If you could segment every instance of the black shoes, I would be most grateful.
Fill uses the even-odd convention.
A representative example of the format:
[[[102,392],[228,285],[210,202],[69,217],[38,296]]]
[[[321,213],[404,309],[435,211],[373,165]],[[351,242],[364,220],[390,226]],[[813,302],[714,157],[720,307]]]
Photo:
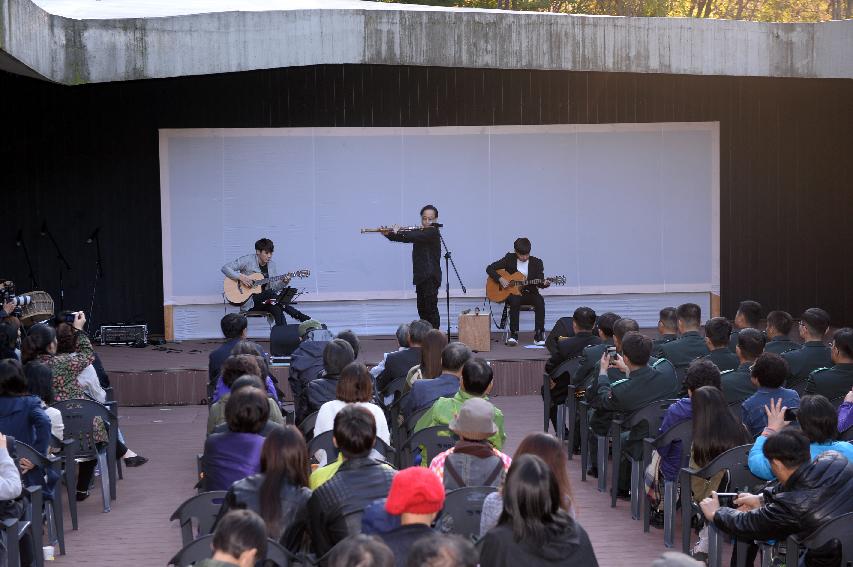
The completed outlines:
[[[148,462],[148,459],[139,455],[135,455],[137,456],[126,458],[124,460],[125,466],[130,467],[138,467],[143,465]]]

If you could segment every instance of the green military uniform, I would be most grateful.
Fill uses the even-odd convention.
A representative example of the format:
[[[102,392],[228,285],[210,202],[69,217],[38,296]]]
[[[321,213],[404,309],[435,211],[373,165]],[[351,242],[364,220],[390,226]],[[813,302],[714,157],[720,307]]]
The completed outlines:
[[[842,398],[853,388],[853,363],[834,364],[831,368],[823,368],[813,371],[809,376],[805,388],[806,395],[815,394],[823,395],[830,400]]]
[[[789,365],[790,373],[785,387],[796,391],[800,396],[804,394],[806,382],[811,372],[820,368],[827,368],[832,366],[831,349],[821,341],[809,341],[803,344],[801,348],[783,353],[782,356]]]
[[[728,347],[723,347],[712,350],[709,354],[702,357],[704,359],[709,360],[715,364],[721,372],[728,370],[736,370],[740,364],[738,357],[729,350]]]
[[[677,334],[664,334],[658,338],[653,340],[653,350],[660,346],[660,345],[668,343],[673,341],[678,338]]]
[[[598,345],[592,345],[584,348],[582,352],[580,365],[571,380],[571,384],[581,386],[590,384],[596,375],[592,372],[597,372],[596,367],[606,349],[615,345],[611,337]]]
[[[799,349],[801,345],[791,340],[786,336],[782,335],[778,335],[770,339],[769,339],[765,346],[765,352],[768,352],[781,355],[786,352]]]
[[[736,353],[736,349],[738,342],[738,338],[739,330],[735,330],[730,334],[729,348],[731,352]],[[766,333],[762,331],[762,335],[764,335],[766,340]]]
[[[721,375],[721,384],[727,403],[730,404],[737,402],[741,402],[751,396],[756,392],[757,388],[752,384],[750,368],[754,362],[743,362],[737,369],[725,371]]]
[[[694,360],[699,357],[709,354],[709,351],[701,334],[697,331],[689,331],[676,340],[661,345],[653,351],[653,355],[660,358],[665,358],[671,362],[677,369],[686,368]]]

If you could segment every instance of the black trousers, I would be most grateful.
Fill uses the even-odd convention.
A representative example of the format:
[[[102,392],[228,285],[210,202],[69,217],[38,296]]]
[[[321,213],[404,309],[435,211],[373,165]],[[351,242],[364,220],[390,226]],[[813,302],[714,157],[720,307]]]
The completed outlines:
[[[510,323],[510,332],[517,335],[519,327],[519,312],[522,305],[534,306],[535,316],[535,331],[544,331],[545,319],[545,306],[544,299],[538,292],[531,292],[518,295],[510,295],[506,300],[509,307]]]
[[[441,284],[432,279],[416,284],[417,306],[418,313],[420,318],[430,323],[436,329],[440,329],[440,316],[438,308],[438,290]]]
[[[299,311],[296,308],[289,304],[283,306],[277,303],[273,303],[267,304],[262,302],[270,299],[274,299],[278,296],[277,292],[270,290],[265,290],[260,294],[253,294],[253,305],[252,310],[255,311],[267,312],[273,315],[276,325],[284,324],[284,313],[286,313],[295,319],[301,322],[310,319],[310,317]]]

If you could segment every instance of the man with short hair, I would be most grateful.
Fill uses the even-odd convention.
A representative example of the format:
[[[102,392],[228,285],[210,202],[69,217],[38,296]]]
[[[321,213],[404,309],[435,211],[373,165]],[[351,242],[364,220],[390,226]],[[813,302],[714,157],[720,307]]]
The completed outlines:
[[[458,392],[463,374],[463,367],[472,358],[472,351],[462,342],[451,342],[442,350],[442,371],[438,377],[426,380],[419,380],[414,383],[408,395],[404,397],[401,403],[401,412],[405,419],[423,409],[431,406],[439,398],[452,396]]]
[[[608,347],[614,346],[614,325],[620,319],[619,315],[612,312],[606,312],[598,317],[596,325],[597,329],[597,334],[601,342],[599,344],[586,347],[582,351],[580,364],[575,374],[571,379],[571,383],[580,387],[591,382],[595,377],[595,372],[596,366],[602,355]]]
[[[831,351],[831,356],[834,367],[816,370],[809,375],[805,390],[807,394],[821,394],[831,401],[843,398],[853,385],[853,328],[846,327],[836,331],[833,336]]]
[[[812,461],[809,438],[794,428],[787,428],[769,437],[763,447],[764,455],[770,463],[772,472],[779,482],[768,487],[759,495],[740,493],[734,501],[736,508],[720,507],[716,492],[701,502],[700,507],[706,519],[721,530],[741,540],[754,541],[776,540],[783,541],[790,535],[796,535],[801,541],[830,521],[853,510],[853,464],[836,451],[825,452]],[[839,544],[831,543],[816,550],[807,551],[803,560],[806,566],[825,565],[840,565],[840,549]],[[788,558],[787,565],[797,565],[798,558]]]
[[[409,348],[409,323],[403,323],[398,326],[395,336],[398,342],[398,349],[392,352],[398,352],[406,350]],[[370,373],[374,378],[374,380],[384,371],[385,365],[388,355],[393,353],[384,353],[382,360],[370,369]]]
[[[524,286],[520,295],[510,294],[506,301],[509,312],[509,335],[505,344],[513,346],[518,345],[519,313],[521,305],[528,305],[533,307],[535,312],[534,339],[534,345],[545,345],[544,329],[545,321],[545,301],[539,292],[539,288],[547,288],[551,282],[545,281],[544,270],[544,265],[541,259],[531,256],[532,245],[529,239],[522,237],[514,240],[514,251],[507,254],[502,258],[489,265],[486,269],[487,275],[504,288],[509,286],[510,282],[498,274],[497,270],[503,269],[510,275],[520,272],[528,280],[537,279],[543,282]]]
[[[756,392],[742,403],[742,419],[744,424],[753,437],[759,434],[767,425],[767,418],[766,407],[770,407],[771,400],[782,399],[782,405],[788,408],[799,408],[799,395],[794,391],[783,387],[789,371],[787,364],[779,354],[764,352],[755,361],[750,370],[752,383],[757,388]]]
[[[260,272],[264,278],[275,278],[278,274],[276,265],[272,260],[274,249],[274,243],[269,238],[262,238],[255,242],[255,253],[242,256],[222,266],[221,271],[225,276],[250,288],[254,287],[255,283],[249,276]],[[272,314],[277,325],[284,323],[284,312],[301,322],[311,318],[299,311],[289,304],[285,305],[280,302],[280,293],[289,284],[289,279],[284,279],[261,285],[262,293],[253,294],[251,305],[248,300],[240,307],[241,311],[260,311]]]
[[[769,313],[767,317],[767,332],[768,340],[765,346],[765,351],[781,355],[786,352],[800,348],[800,345],[790,339],[789,335],[793,327],[793,319],[790,314],[784,311],[776,310]]]
[[[622,354],[622,341],[626,334],[630,332],[639,332],[639,326],[636,320],[629,318],[621,318],[613,324],[613,340],[616,353]],[[618,366],[612,365],[606,369],[611,382],[619,381],[627,376]],[[586,400],[591,402],[597,394],[596,388],[587,387],[585,394]],[[592,374],[594,378],[601,372],[600,363],[601,358],[596,362]],[[650,357],[648,365],[652,366],[656,358]]]
[[[677,315],[677,309],[674,307],[665,307],[659,311],[659,319],[657,327],[660,337],[653,340],[653,348],[656,349],[661,345],[674,341],[678,338]]]
[[[319,410],[322,405],[329,401],[336,399],[337,384],[341,373],[346,366],[354,361],[354,353],[350,343],[342,339],[335,339],[325,345],[323,356],[324,373],[315,380],[308,383],[307,388],[303,389],[303,396],[307,398],[307,409],[309,414]]]
[[[741,402],[755,393],[756,388],[751,379],[751,367],[755,361],[763,352],[766,338],[763,333],[755,329],[747,328],[739,330],[737,337],[738,343],[735,351],[740,364],[735,370],[723,371],[721,375],[722,390],[726,398],[727,403],[731,404]]]
[[[257,561],[261,561],[266,557],[267,547],[267,533],[264,521],[256,512],[246,509],[229,510],[218,522],[212,540],[213,556],[195,563],[196,567],[253,567]]]
[[[220,324],[221,330],[226,341],[210,353],[209,358],[209,383],[215,385],[218,379],[222,363],[229,357],[234,346],[241,340],[245,339],[247,335],[247,318],[241,313],[229,313],[222,317]]]
[[[309,525],[313,547],[317,556],[322,556],[337,543],[352,534],[360,532],[360,521],[357,528],[347,518],[360,511],[373,501],[387,496],[395,473],[393,469],[369,456],[376,440],[376,424],[373,416],[367,409],[357,405],[347,405],[335,417],[333,431],[333,442],[342,454],[342,460],[312,472],[311,486],[315,488],[308,502]],[[330,474],[334,475],[317,487],[319,480],[315,475],[326,477]]]
[[[803,344],[799,349],[789,351],[782,354],[789,366],[791,372],[785,386],[796,391],[801,395],[804,393],[806,382],[810,374],[817,369],[826,368],[832,365],[832,359],[831,348],[824,345],[823,340],[830,323],[830,315],[821,308],[809,308],[801,316],[798,328]]]
[[[405,567],[413,544],[420,539],[436,533],[431,526],[436,517],[443,507],[445,499],[444,487],[436,475],[424,467],[408,467],[395,474],[384,508],[389,514],[400,517],[400,526],[379,535],[386,545],[393,551],[396,567]]]
[[[697,358],[709,354],[709,350],[700,332],[701,312],[699,305],[692,303],[684,303],[677,308],[677,324],[680,337],[673,341],[659,345],[653,353],[655,357],[667,359],[677,369],[686,369],[689,364]]]
[[[734,319],[734,330],[730,336],[729,345],[730,350],[734,353],[738,343],[737,338],[739,331],[746,328],[759,329],[763,312],[763,308],[760,303],[752,300],[745,300],[740,303]]]
[[[376,378],[376,388],[378,393],[382,393],[393,381],[406,376],[410,369],[421,363],[421,347],[427,333],[433,328],[431,324],[424,320],[414,320],[409,325],[409,349],[388,354],[385,360],[385,366],[382,372]]]
[[[739,357],[728,348],[730,334],[732,331],[732,325],[728,320],[722,317],[716,317],[707,321],[705,325],[705,340],[709,353],[701,358],[713,362],[720,371],[736,370],[740,364]]]
[[[415,432],[430,427],[440,425],[448,425],[459,411],[461,407],[467,400],[475,397],[488,400],[488,395],[493,385],[493,372],[489,364],[483,358],[474,358],[467,361],[462,368],[462,375],[461,388],[451,397],[441,397],[437,399],[430,409],[418,421],[414,428]],[[493,420],[497,427],[497,431],[489,439],[493,446],[500,450],[503,446],[506,436],[504,429],[504,417],[500,409],[494,407]]]

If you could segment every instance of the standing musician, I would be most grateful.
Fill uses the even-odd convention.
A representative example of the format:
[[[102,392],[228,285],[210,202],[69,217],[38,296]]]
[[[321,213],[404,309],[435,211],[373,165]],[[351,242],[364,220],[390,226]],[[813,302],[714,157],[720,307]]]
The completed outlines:
[[[437,304],[438,300],[438,292],[442,279],[442,273],[440,264],[441,252],[440,236],[438,228],[431,225],[438,219],[438,212],[436,207],[432,205],[426,205],[420,210],[422,228],[413,230],[401,230],[400,226],[396,224],[386,230],[381,231],[385,237],[394,242],[412,243],[412,257],[413,283],[416,289],[418,314],[420,318],[428,322],[437,330],[440,326],[440,316]]]
[[[510,282],[498,274],[496,270],[503,269],[511,275],[517,272],[522,273],[526,279],[544,279],[544,265],[541,259],[530,255],[532,246],[529,239],[523,237],[514,240],[514,252],[507,253],[504,257],[489,265],[486,269],[488,276],[505,288],[509,286]],[[521,295],[509,295],[506,301],[509,310],[510,326],[510,333],[506,343],[509,347],[518,345],[519,313],[520,305],[529,305],[534,307],[535,313],[535,324],[534,345],[544,345],[545,305],[544,300],[539,292],[538,287],[546,288],[550,286],[549,280],[541,284],[523,286]]]
[[[247,276],[257,273],[263,274],[264,278],[275,277],[277,273],[276,265],[272,260],[274,249],[274,243],[269,238],[262,238],[255,243],[255,253],[242,256],[231,262],[224,265],[221,270],[229,279],[239,281],[250,288],[256,284]],[[249,310],[267,312],[273,315],[276,325],[282,324],[284,320],[283,313],[287,314],[301,322],[311,318],[288,304],[282,304],[279,300],[290,280],[282,280],[277,282],[262,285],[262,293],[252,295],[252,306],[248,301],[241,306],[241,313]]]

